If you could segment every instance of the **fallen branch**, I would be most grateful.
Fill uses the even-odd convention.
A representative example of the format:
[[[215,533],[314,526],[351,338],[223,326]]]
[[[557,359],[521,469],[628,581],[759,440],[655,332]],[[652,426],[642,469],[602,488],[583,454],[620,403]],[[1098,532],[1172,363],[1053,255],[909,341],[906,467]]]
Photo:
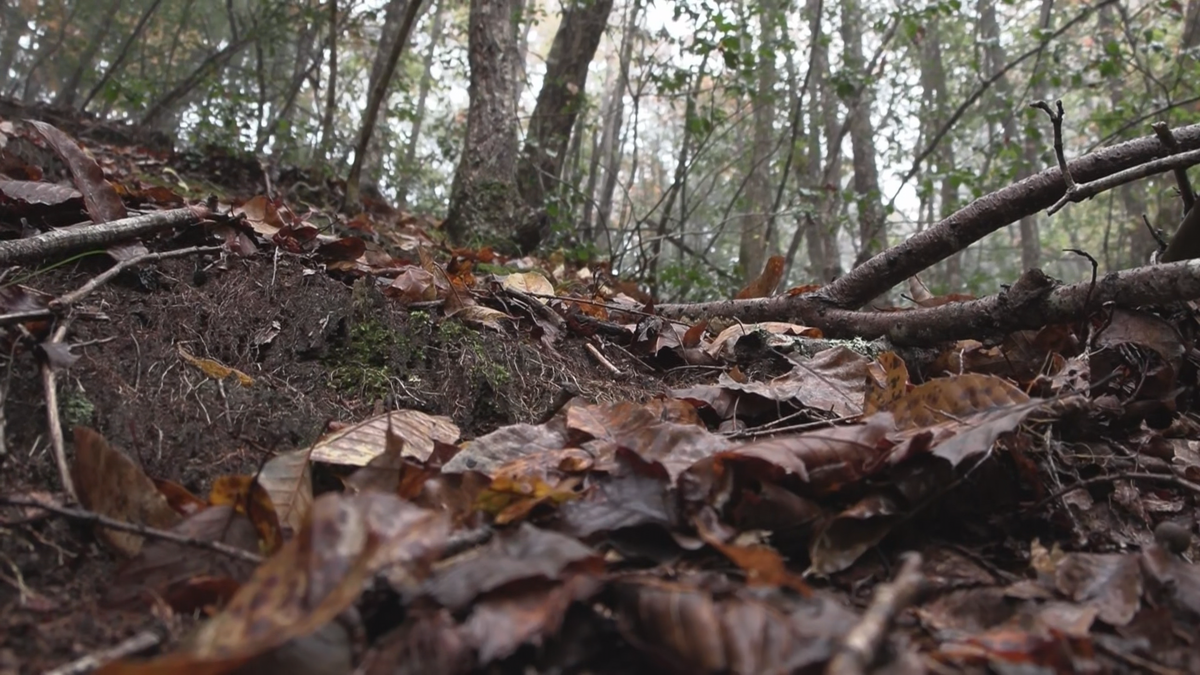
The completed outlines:
[[[904,242],[881,253],[818,291],[828,305],[844,308],[858,308],[897,284],[974,243],[992,232],[1053,205],[1067,190],[1060,170],[1055,166],[1002,189],[977,199],[932,227],[914,235]],[[1169,155],[1157,137],[1152,135],[1112,146],[1077,158],[1067,164],[1076,182],[1086,183],[1135,167],[1157,158]],[[1200,150],[1200,123],[1175,129],[1174,135],[1181,151]],[[676,306],[662,305],[659,311]]]
[[[90,653],[76,660],[46,672],[45,675],[81,675],[94,671],[110,662],[146,651],[162,643],[165,638],[164,631],[150,629],[142,631],[111,647]]]
[[[701,305],[662,306],[659,310],[707,308],[709,312],[694,314],[693,318],[736,316],[748,323],[789,317],[805,325],[821,329],[828,338],[860,337],[867,340],[886,337],[895,345],[920,346],[967,338],[982,339],[1024,329],[1033,329],[1054,323],[1064,323],[1082,319],[1105,302],[1121,307],[1133,307],[1200,298],[1200,259],[1153,266],[1145,266],[1106,275],[1098,281],[1059,286],[1038,270],[1027,271],[1010,289],[998,294],[975,300],[895,312],[854,311],[833,307],[818,293],[753,300],[733,300]]]
[[[212,215],[208,208],[200,205],[133,216],[105,223],[54,230],[26,238],[0,242],[0,265],[4,265],[32,260],[43,260],[49,257],[102,247],[162,230],[195,224]]]
[[[170,541],[191,547],[206,549],[255,564],[262,562],[262,556],[249,551],[228,545],[221,542],[204,540],[189,537],[173,532],[117,520],[90,511],[65,507],[34,500],[0,496],[0,505],[17,506],[42,509],[61,516],[82,522],[139,535],[148,538]]]
[[[918,553],[909,553],[893,581],[877,587],[870,605],[859,622],[847,633],[825,672],[829,675],[857,675],[868,672],[886,638],[890,627],[900,613],[915,602],[923,589],[925,579],[920,570],[922,561]]]

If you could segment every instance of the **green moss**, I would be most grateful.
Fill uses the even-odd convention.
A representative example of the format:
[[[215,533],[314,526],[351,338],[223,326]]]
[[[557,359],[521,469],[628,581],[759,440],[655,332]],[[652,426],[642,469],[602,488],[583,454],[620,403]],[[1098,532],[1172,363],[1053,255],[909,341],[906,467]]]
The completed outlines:
[[[352,323],[344,344],[332,350],[324,361],[330,369],[330,377],[333,384],[338,390],[350,395],[363,397],[373,400],[385,397],[390,391],[389,382],[392,376],[392,358],[398,352],[402,352],[411,347],[405,338],[376,319]]]
[[[60,418],[65,429],[70,429],[76,426],[92,426],[95,409],[94,405],[80,390],[72,390],[64,393],[59,402]]]

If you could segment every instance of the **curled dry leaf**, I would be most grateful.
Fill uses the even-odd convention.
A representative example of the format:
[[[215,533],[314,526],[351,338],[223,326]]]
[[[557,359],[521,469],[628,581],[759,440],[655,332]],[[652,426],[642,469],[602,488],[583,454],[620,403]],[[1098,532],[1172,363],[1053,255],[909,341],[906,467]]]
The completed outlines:
[[[273,504],[285,537],[289,537],[299,531],[310,510],[313,499],[310,453],[309,449],[303,448],[278,455],[265,463],[257,477],[257,482],[268,493]]]
[[[423,460],[429,459],[437,442],[452,444],[458,441],[461,433],[456,425],[448,417],[431,415],[412,410],[401,410],[383,414],[343,428],[322,438],[311,450],[310,461],[353,466],[365,466],[373,459],[384,452],[387,446],[387,434],[389,419],[394,433],[404,442],[405,454]]]
[[[237,592],[226,608],[201,626],[181,650],[149,661],[118,661],[100,669],[100,675],[165,673],[226,674],[294,639],[317,632],[358,599],[367,580],[375,571],[396,566],[418,576],[439,552],[448,531],[444,519],[390,495],[371,493],[348,497],[332,493],[314,501],[310,522],[276,554],[264,562]]]

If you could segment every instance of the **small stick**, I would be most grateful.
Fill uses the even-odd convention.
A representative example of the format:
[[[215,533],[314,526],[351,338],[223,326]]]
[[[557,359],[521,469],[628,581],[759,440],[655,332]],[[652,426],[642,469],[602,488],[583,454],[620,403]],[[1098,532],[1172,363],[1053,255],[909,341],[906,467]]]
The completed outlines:
[[[189,537],[173,532],[113,519],[94,512],[55,505],[36,500],[0,496],[0,505],[6,505],[39,508],[64,517],[113,529],[137,534],[145,537],[170,541],[184,545],[214,551],[238,559],[253,563],[260,563],[264,559],[260,555],[216,541],[209,541]]]
[[[899,613],[915,602],[923,589],[925,579],[920,570],[921,556],[914,552],[905,555],[904,563],[893,581],[876,587],[872,602],[858,623],[847,633],[825,672],[829,675],[859,675],[867,672],[883,644],[889,628]]]
[[[59,415],[56,386],[56,371],[47,357],[40,367],[46,405],[48,429],[63,487],[72,502],[78,502],[78,495],[75,489],[66,455],[61,423]],[[48,342],[52,343],[61,343],[71,323],[69,316],[56,330]]]
[[[1173,169],[1183,205],[1183,213],[1185,214],[1191,210],[1195,202],[1195,196],[1192,189],[1185,168]],[[1177,154],[1181,151],[1178,142],[1166,122],[1161,121],[1151,124],[1152,129],[1166,150],[1171,154]]]
[[[1058,165],[1065,181],[1068,196],[1075,190],[1076,185],[1066,160],[1062,138],[1062,126],[1064,115],[1064,108],[1061,100],[1056,101],[1057,111],[1051,109],[1050,104],[1043,100],[1038,100],[1029,105],[1044,111],[1048,114],[1052,123],[1053,130],[1054,148]]]
[[[1064,487],[1023,510],[1027,512],[1035,511],[1056,499],[1068,493],[1089,485],[1114,482],[1125,479],[1167,483],[1190,491],[1200,496],[1200,485],[1171,474],[1163,474],[1128,472],[1124,472],[1085,479]]]
[[[46,672],[45,675],[81,675],[93,671],[110,662],[145,651],[162,643],[166,637],[158,630],[149,629],[140,632],[113,646],[90,653],[76,660]]]
[[[1164,172],[1185,169],[1200,163],[1200,150],[1193,150],[1153,160],[1084,184],[1076,184],[1074,191],[1066,194],[1047,211],[1051,215],[1062,209],[1068,202],[1079,202],[1121,185],[1134,182]]]
[[[599,364],[614,375],[622,375],[620,369],[613,364],[605,357],[590,343],[586,343],[585,348]]]
[[[141,263],[190,255],[208,253],[220,251],[223,247],[219,245],[212,246],[198,246],[155,253],[148,253],[136,256],[119,262],[90,280],[77,290],[70,292],[50,301],[49,306],[52,311],[58,311],[71,306],[84,298],[125,269]]]

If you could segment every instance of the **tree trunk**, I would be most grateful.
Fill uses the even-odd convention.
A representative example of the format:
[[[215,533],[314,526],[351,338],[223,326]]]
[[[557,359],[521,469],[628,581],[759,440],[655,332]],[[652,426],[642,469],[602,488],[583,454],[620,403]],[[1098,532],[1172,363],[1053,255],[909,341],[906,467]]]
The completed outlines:
[[[334,112],[336,104],[338,60],[338,32],[339,16],[337,0],[329,0],[329,37],[328,41],[329,61],[329,71],[325,95],[325,107],[322,117],[317,157],[321,161],[327,161],[333,144]]]
[[[116,58],[111,61],[100,78],[94,85],[80,105],[80,110],[85,110],[94,97],[99,93],[111,78],[123,64],[128,55],[132,45],[141,37],[150,18],[157,10],[163,0],[153,0],[149,7],[145,9],[134,29],[127,37],[117,54]]]
[[[633,0],[624,28],[620,50],[618,72],[609,95],[610,105],[603,121],[599,151],[602,164],[603,177],[597,202],[595,235],[593,240],[600,251],[613,255],[611,223],[613,200],[621,163],[621,134],[623,126],[624,96],[629,80],[630,65],[642,0]]]
[[[848,101],[850,122],[849,129],[853,154],[853,184],[856,197],[860,249],[854,265],[859,265],[883,250],[887,245],[886,224],[881,203],[875,152],[874,130],[871,115],[872,88],[864,84],[853,101]],[[848,0],[841,5],[842,18],[841,29],[844,46],[844,66],[856,81],[868,82],[871,74],[864,72],[865,64],[862,52],[862,39],[861,26],[865,22],[858,0]]]
[[[363,114],[363,120],[355,147],[355,157],[347,178],[346,193],[344,205],[351,208],[358,204],[361,176],[367,160],[367,151],[377,121],[379,110],[386,96],[397,63],[414,25],[423,0],[392,0],[405,3],[402,19],[397,27],[381,70],[372,82],[366,109]]]
[[[402,166],[397,182],[397,203],[399,208],[403,209],[407,207],[408,195],[412,181],[412,173],[415,169],[418,144],[426,109],[428,95],[432,85],[432,68],[436,50],[440,46],[443,29],[443,11],[442,0],[434,0],[432,25],[430,31],[429,44],[423,59],[423,68],[418,89],[418,95],[411,132],[408,141]]]
[[[66,81],[62,83],[54,99],[54,106],[62,108],[73,108],[80,84],[85,73],[93,70],[93,64],[111,30],[120,11],[124,0],[110,0],[109,4],[103,9],[98,30],[94,31],[85,49],[80,55],[75,68]]]
[[[1022,262],[1024,269],[1032,269],[1040,265],[1040,234],[1035,216],[1021,219],[1021,238]],[[1041,152],[1050,144],[1042,140],[1044,136],[1026,133],[1024,140],[1024,152],[1025,170],[1031,174],[1039,168]],[[1046,87],[1045,80],[1047,76],[1040,58],[1035,63],[1029,95],[1031,101],[1040,100],[1046,98]],[[1043,32],[1051,31],[1053,23],[1053,0],[1043,0],[1040,11],[1039,26]],[[1046,124],[1047,121],[1040,111],[1030,111],[1025,114],[1036,116],[1038,124]]]
[[[1143,224],[1142,215],[1147,213],[1146,180],[1119,186],[1115,191],[1124,209],[1124,217],[1119,219],[1129,236],[1129,260],[1121,264],[1122,268],[1148,264],[1151,254],[1157,249],[1157,243]],[[1098,16],[1098,28],[1103,45],[1119,40],[1117,33],[1113,13],[1117,10],[1111,5],[1106,5],[1100,8]],[[1125,99],[1124,82],[1125,74],[1117,72],[1107,78],[1110,107],[1114,114],[1122,108]],[[1170,220],[1177,222],[1182,218],[1181,211],[1166,208],[1165,213],[1171,213],[1173,217],[1163,218],[1164,223]],[[1165,228],[1169,233],[1173,228],[1169,226]],[[1129,58],[1137,59],[1136,55]]]
[[[27,24],[20,6],[20,0],[0,0],[0,23],[2,27],[0,31],[0,93],[8,88],[10,80],[9,72],[13,65],[20,47],[20,40],[27,29]]]
[[[515,0],[471,0],[468,24],[468,60],[470,68],[468,117],[465,142],[452,185],[449,208],[444,228],[451,241],[462,245],[473,237],[496,243],[502,238],[513,237],[531,220],[532,213],[519,194],[516,182],[518,147],[517,129],[516,28],[514,21]]]
[[[1007,63],[1008,58],[1001,39],[994,0],[979,0],[978,6],[981,41],[984,47],[985,71],[988,77],[995,77]],[[995,93],[991,98],[991,105],[1001,121],[1003,133],[1002,146],[1012,146],[1019,143],[1020,135],[1017,123],[1018,114],[1013,109],[1012,88],[1008,75],[999,75],[995,85]],[[1035,268],[1040,264],[1040,241],[1038,215],[1028,215],[1019,221],[1021,261],[1023,271]],[[1018,182],[1032,174],[1032,167],[1027,154],[1023,151],[1017,159],[1015,178]]]
[[[739,244],[739,264],[745,284],[762,273],[768,249],[772,243],[767,240],[767,230],[773,208],[773,194],[771,188],[771,158],[774,149],[775,87],[777,76],[773,55],[777,36],[777,11],[775,1],[765,0],[758,5],[760,36],[761,42],[756,63],[757,77],[757,91],[753,101],[753,135],[746,195],[750,213],[743,219]]]
[[[837,238],[839,229],[836,211],[840,191],[836,184],[841,157],[840,127],[837,115],[836,98],[829,83],[829,58],[827,40],[822,30],[821,0],[807,0],[805,12],[810,23],[810,40],[813,45],[811,52],[808,104],[812,130],[809,136],[808,161],[807,170],[803,177],[805,187],[811,196],[809,202],[813,217],[806,218],[805,229],[811,278],[821,283],[828,283],[843,273]],[[823,148],[828,148],[828,155],[822,162]]]
[[[945,124],[949,115],[949,102],[947,90],[946,73],[942,54],[941,18],[935,15],[926,24],[926,31],[921,43],[921,83],[925,93],[926,117],[929,121],[925,136],[930,137]],[[936,209],[932,211],[930,222],[936,222],[952,214],[958,207],[958,184],[955,175],[956,167],[952,143],[944,142],[939,145],[935,155],[936,174],[939,182],[938,203]],[[959,251],[946,259],[943,269],[943,285],[947,292],[955,293],[963,291],[962,267],[963,251]]]
[[[302,20],[297,34],[291,76],[281,105],[277,102],[273,109],[273,113],[256,139],[255,154],[261,154],[265,146],[284,124],[291,119],[297,98],[308,76],[317,66],[316,46],[318,30],[317,24]],[[273,152],[277,157],[280,153],[280,148],[274,148]],[[305,5],[310,5],[312,0],[305,0]]]
[[[564,5],[563,14],[546,62],[546,72],[527,131],[522,161],[518,165],[517,183],[523,198],[533,209],[543,209],[546,205],[547,195],[558,187],[571,133],[583,101],[588,69],[606,27],[614,0],[568,0]],[[534,248],[548,232],[531,234]]]

